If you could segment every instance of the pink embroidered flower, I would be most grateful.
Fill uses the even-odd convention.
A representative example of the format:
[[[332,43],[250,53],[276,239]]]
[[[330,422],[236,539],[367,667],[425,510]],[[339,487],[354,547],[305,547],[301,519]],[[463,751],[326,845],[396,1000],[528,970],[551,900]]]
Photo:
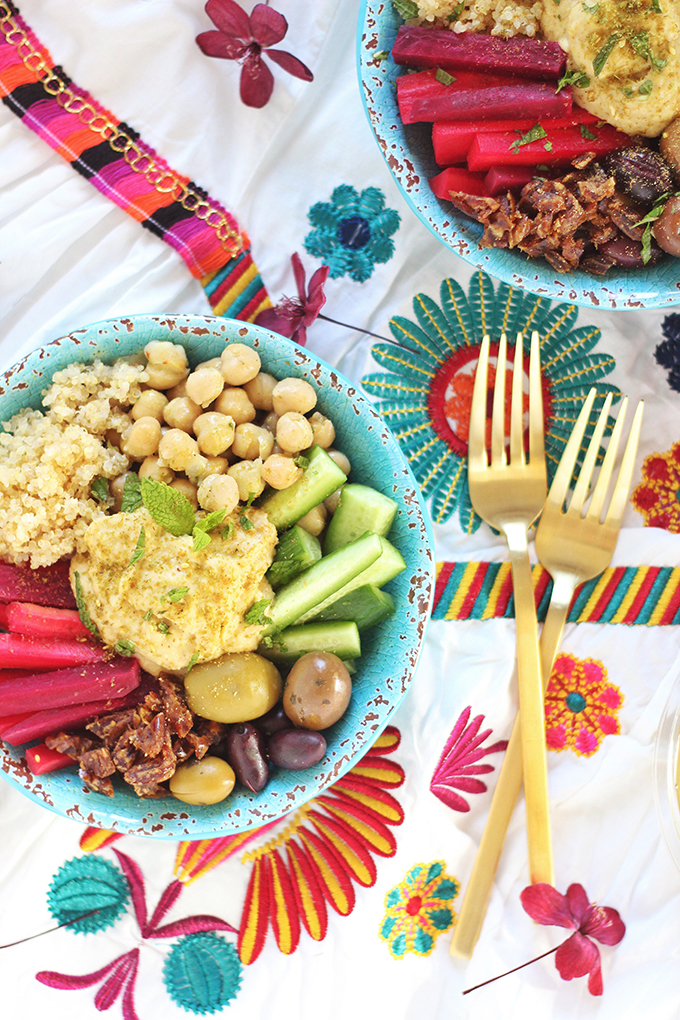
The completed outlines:
[[[642,466],[642,481],[631,493],[631,504],[644,518],[645,526],[662,528],[676,534],[680,532],[680,502],[677,495],[680,490],[680,442],[673,445],[670,450],[663,454],[653,454],[646,457]]]
[[[289,25],[283,15],[264,4],[256,4],[250,16],[233,0],[208,0],[204,9],[218,29],[201,33],[195,41],[206,56],[237,60],[242,64],[240,83],[240,97],[245,105],[257,108],[265,106],[272,94],[274,83],[273,75],[262,59],[263,53],[289,73],[306,81],[313,81],[313,74],[301,61],[288,52],[271,48],[285,37]]]
[[[317,318],[326,300],[323,290],[329,271],[329,266],[321,266],[311,277],[308,291],[306,287],[306,274],[299,255],[295,252],[291,258],[298,294],[297,298],[284,298],[278,306],[266,309],[257,316],[256,323],[293,340],[303,347],[306,342],[306,330]]]
[[[618,712],[623,702],[623,696],[619,688],[609,682],[606,669],[601,662],[589,659],[583,661],[563,652],[556,657],[545,700],[546,738],[548,748],[558,751],[570,748],[578,755],[590,757],[598,750],[605,736],[620,733]]]
[[[431,792],[451,808],[461,812],[468,812],[470,808],[469,803],[454,790],[458,789],[468,793],[481,793],[487,790],[486,784],[473,776],[488,773],[494,770],[494,766],[487,764],[476,764],[480,759],[489,754],[506,750],[507,741],[500,741],[488,747],[481,746],[486,738],[493,732],[490,728],[478,733],[484,719],[483,715],[476,716],[468,726],[471,708],[467,707],[460,716],[445,746],[434,772],[430,785]]]
[[[555,963],[561,977],[566,981],[588,974],[588,989],[592,995],[601,995],[603,990],[600,956],[600,952],[593,938],[605,945],[617,945],[625,934],[625,925],[615,909],[589,903],[585,890],[580,884],[571,884],[565,896],[548,884],[540,883],[525,888],[520,895],[522,906],[533,920],[544,925],[554,925],[573,929],[574,933],[555,951]]]

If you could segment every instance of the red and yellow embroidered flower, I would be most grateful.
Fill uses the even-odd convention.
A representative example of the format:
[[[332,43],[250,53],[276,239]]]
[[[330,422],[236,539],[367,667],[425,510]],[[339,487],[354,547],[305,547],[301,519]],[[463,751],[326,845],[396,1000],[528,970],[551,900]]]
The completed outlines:
[[[545,700],[546,734],[547,747],[559,751],[570,748],[578,755],[589,757],[595,753],[606,735],[620,733],[618,712],[623,702],[623,696],[619,688],[609,682],[606,669],[601,662],[590,659],[582,661],[569,654],[560,654],[555,661]]]
[[[643,481],[635,488],[631,496],[631,502],[634,507],[644,518],[645,526],[662,528],[673,533],[680,533],[680,441],[672,446],[670,450],[663,454],[653,454],[646,457],[642,466]]]
[[[387,942],[391,955],[400,960],[408,951],[423,956],[429,955],[434,948],[437,937],[454,925],[457,916],[449,904],[458,894],[460,887],[458,882],[446,875],[444,862],[436,861],[428,865],[418,864],[411,868],[402,882],[389,891],[385,899],[386,912],[379,929],[380,938]]]

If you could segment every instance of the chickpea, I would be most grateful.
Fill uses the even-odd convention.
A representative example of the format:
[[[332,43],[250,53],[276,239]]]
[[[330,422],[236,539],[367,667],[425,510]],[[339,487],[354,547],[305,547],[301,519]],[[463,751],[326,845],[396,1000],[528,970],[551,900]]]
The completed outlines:
[[[176,478],[169,483],[171,488],[175,489],[183,494],[189,501],[196,510],[198,507],[197,486],[187,479],[185,478]]]
[[[163,393],[154,389],[148,389],[143,392],[131,409],[130,414],[133,419],[137,420],[142,417],[154,417],[160,422],[163,418],[163,409],[168,402],[168,397]]]
[[[142,459],[153,454],[157,451],[161,437],[161,424],[155,417],[143,416],[136,421],[123,433],[121,447],[125,454],[135,459]]]
[[[262,420],[262,427],[268,430],[274,435],[276,434],[276,429],[278,422],[280,416],[273,411],[272,411]]]
[[[256,351],[246,345],[238,343],[231,343],[223,351],[221,357],[221,371],[226,384],[232,386],[240,386],[256,378],[260,370],[261,364],[260,358]]]
[[[105,434],[105,438],[107,443],[116,448],[120,450],[122,439],[122,435],[118,430],[112,429],[108,429]]]
[[[351,468],[350,462],[346,455],[340,451],[335,449],[329,448],[326,452],[342,471],[347,475],[349,475]]]
[[[209,471],[212,474],[226,474],[231,462],[225,456],[207,456],[205,459],[208,465]]]
[[[127,478],[132,476],[135,472],[125,472],[125,473],[113,479],[109,482],[109,495],[112,500],[112,508],[114,513],[120,512],[122,504],[122,497],[125,484]]]
[[[302,476],[302,469],[297,466],[292,458],[277,454],[273,454],[262,463],[262,477],[265,483],[276,489],[286,489]]]
[[[195,366],[194,371],[205,368],[216,368],[221,371],[221,361],[220,357],[216,357],[203,362],[202,362]]]
[[[331,420],[317,411],[312,414],[308,420],[312,428],[314,444],[321,446],[324,449],[328,449],[332,444],[335,438],[335,429]]]
[[[186,432],[191,432],[195,421],[200,416],[202,408],[188,396],[174,398],[168,402],[164,409],[163,414],[164,421],[172,428],[180,429]]]
[[[189,461],[183,470],[190,481],[197,486],[207,477],[212,474],[216,474],[212,467],[209,459],[197,452]]]
[[[215,411],[208,411],[198,416],[193,423],[193,430],[198,439],[198,445],[201,452],[210,456],[217,456],[230,448],[233,442],[235,433],[235,424],[233,418]]]
[[[198,502],[202,509],[210,512],[224,509],[228,515],[235,510],[239,501],[239,489],[236,479],[227,474],[225,475],[209,475],[199,483],[197,494]]]
[[[236,427],[232,449],[238,458],[252,460],[259,457],[264,459],[271,454],[274,444],[274,436],[267,430],[251,423],[244,423]]]
[[[341,494],[341,488],[338,488],[324,500],[324,505],[329,515],[332,516],[337,508]]]
[[[249,398],[255,407],[260,410],[273,411],[273,401],[272,394],[277,381],[275,377],[267,373],[259,372],[254,378],[244,384],[244,388]]]
[[[158,452],[161,459],[175,471],[184,471],[193,457],[199,455],[198,445],[195,439],[182,430],[173,428],[163,435],[158,446]]]
[[[272,392],[273,409],[281,416],[289,411],[296,411],[304,415],[315,407],[317,400],[316,392],[312,386],[304,380],[292,377],[288,377],[278,381]]]
[[[180,383],[188,374],[188,364],[185,350],[181,344],[174,344],[168,341],[150,341],[143,350],[148,360],[147,370],[149,387],[160,390],[166,390]]]
[[[211,805],[221,802],[232,792],[235,782],[235,773],[229,764],[221,758],[209,754],[198,760],[194,759],[178,766],[169,781],[170,793],[177,799],[191,805]]]
[[[139,477],[160,481],[166,484],[171,484],[175,477],[172,469],[168,466],[160,461],[159,457],[153,455],[145,458],[139,468]]]
[[[288,411],[279,418],[276,431],[276,442],[285,452],[296,453],[311,446],[313,441],[313,430],[308,420],[301,413],[294,411]]]
[[[254,421],[256,415],[256,411],[245,390],[237,387],[226,387],[217,399],[213,410],[232,417],[236,425]]]
[[[235,480],[238,487],[240,500],[246,504],[251,497],[256,498],[264,491],[265,483],[262,476],[263,461],[259,458],[254,460],[246,460],[238,462],[229,467],[227,474]]]
[[[224,382],[221,372],[216,368],[202,368],[195,371],[187,378],[186,387],[188,396],[202,407],[206,407],[218,398],[224,387]]]
[[[326,525],[327,511],[323,502],[314,507],[310,511],[297,521],[297,524],[305,530],[311,535],[317,537],[322,533]]]
[[[169,401],[178,397],[186,397],[186,379],[188,376],[176,385],[165,391]]]

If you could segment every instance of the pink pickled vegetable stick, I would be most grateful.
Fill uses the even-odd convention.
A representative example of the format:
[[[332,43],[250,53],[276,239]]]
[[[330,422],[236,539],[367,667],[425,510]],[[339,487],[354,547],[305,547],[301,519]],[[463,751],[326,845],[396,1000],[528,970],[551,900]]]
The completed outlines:
[[[136,659],[118,657],[110,661],[81,665],[6,681],[0,683],[0,714],[6,714],[55,708],[121,697],[138,687],[141,677],[140,665]]]
[[[8,564],[0,564],[0,603],[7,603],[17,601],[62,608],[76,608],[75,598],[70,587],[68,562],[62,561],[50,567],[34,569]]]
[[[30,635],[57,638],[70,638],[91,637],[91,633],[81,621],[77,610],[39,606],[31,603],[13,602],[6,607],[7,623],[7,629],[12,632]]]
[[[480,33],[454,33],[447,29],[403,25],[399,28],[391,53],[393,60],[399,65],[419,68],[434,67],[453,73],[457,70],[510,74],[541,80],[558,80],[563,74],[566,67],[566,55],[558,43],[519,36],[507,39]]]
[[[34,775],[41,775],[55,771],[70,765],[74,765],[74,761],[70,756],[58,751],[51,749],[45,744],[39,744],[26,750],[25,754],[29,770]]]
[[[598,128],[588,128],[589,133],[594,134],[594,138],[585,140],[579,128],[548,129],[544,137],[518,146],[521,136],[514,132],[480,134],[476,136],[470,147],[467,160],[468,168],[473,171],[485,171],[496,165],[522,166],[544,164],[567,163],[585,152],[592,152],[599,156],[630,143],[630,138],[610,125],[605,124]]]
[[[4,741],[14,746],[37,739],[42,740],[50,734],[79,727],[100,715],[121,709],[134,706],[141,699],[141,691],[135,690],[129,694],[119,698],[35,712],[6,730],[1,736]]]
[[[536,120],[521,118],[522,119],[478,121],[473,122],[461,121],[440,121],[433,124],[432,138],[435,160],[440,167],[448,166],[465,161],[471,144],[477,134],[510,131],[526,132],[536,125]],[[591,112],[573,106],[572,114],[562,118],[543,118],[538,121],[544,129],[594,124],[599,121]],[[587,151],[587,140],[583,139],[584,151]]]
[[[572,97],[570,88],[556,93],[553,85],[542,82],[526,81],[520,84],[483,88],[457,88],[453,84],[443,96],[414,96],[401,114],[403,123],[432,122],[444,120],[476,121],[524,118],[540,119],[566,117],[572,113]]]
[[[445,84],[436,78],[437,72],[433,69],[427,69],[419,72],[403,74],[397,78],[397,99],[401,118],[404,123],[413,123],[412,112],[413,103],[421,100],[445,103],[451,94],[462,90],[481,89],[521,84],[526,81],[515,76],[487,74],[472,72],[457,72],[452,82]]]
[[[8,607],[4,604],[0,604],[0,629],[8,630]]]
[[[105,648],[90,641],[67,639],[56,640],[13,633],[0,633],[0,667],[21,667],[42,671],[61,668],[67,666],[103,661],[109,654]]]
[[[504,167],[492,167],[484,177],[487,194],[494,196],[510,192],[518,192],[536,176],[550,177],[550,173],[540,173],[533,167]]]
[[[0,717],[0,737],[3,737],[4,733],[13,726],[23,721],[33,714],[33,712],[24,712]]]
[[[443,200],[450,200],[450,192],[452,191],[481,196],[486,196],[490,195],[485,182],[485,175],[480,173],[472,173],[464,168],[454,167],[448,167],[436,176],[430,179],[429,184],[435,196]]]

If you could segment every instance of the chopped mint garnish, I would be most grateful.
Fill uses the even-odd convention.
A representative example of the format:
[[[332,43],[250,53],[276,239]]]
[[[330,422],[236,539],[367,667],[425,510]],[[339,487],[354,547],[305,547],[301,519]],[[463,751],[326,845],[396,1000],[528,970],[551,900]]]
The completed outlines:
[[[590,85],[590,79],[583,71],[576,69],[567,71],[557,83],[556,92],[567,86],[573,86],[579,88],[588,88]]]
[[[245,615],[244,619],[246,624],[253,625],[260,625],[265,626],[272,623],[271,619],[266,613],[266,608],[271,604],[271,599],[261,599],[254,603]]]
[[[440,83],[446,86],[450,85],[456,81],[456,78],[443,69],[438,67],[435,74],[435,79]]]
[[[245,515],[241,515],[240,520],[241,527],[246,531],[252,530],[254,526],[252,522]]]
[[[152,618],[153,613],[151,609],[148,609],[143,618],[144,621],[147,622]]]
[[[632,36],[628,39],[633,50],[637,55],[650,62],[654,70],[660,71],[666,66],[667,61],[656,58],[652,50],[648,32],[643,31]]]
[[[78,613],[81,621],[84,625],[98,640],[100,636],[97,626],[91,619],[84,596],[79,573],[77,571],[74,573],[75,591],[75,596]]]
[[[589,140],[593,140],[597,138],[597,135],[589,130],[585,124],[580,124],[579,126],[581,135],[583,139]]]
[[[134,473],[130,473],[125,480],[122,496],[121,508],[121,512],[133,512],[142,506],[141,485],[141,481],[138,475]]]
[[[651,79],[647,79],[641,83],[638,89],[638,94],[645,96],[649,96],[653,89],[653,83]]]
[[[373,55],[373,60],[378,63],[383,61],[389,57],[389,51],[380,51]]]
[[[170,626],[168,622],[164,620],[160,620],[156,625],[159,632],[165,634],[169,634]]]
[[[250,491],[248,495],[248,497],[246,505],[247,507],[251,507],[256,497],[256,493],[252,491]]]
[[[392,0],[393,5],[398,14],[405,20],[409,20],[418,17],[419,11],[417,3],[412,0]]]
[[[135,651],[135,646],[133,642],[127,639],[119,639],[114,646],[114,650],[117,654],[128,657],[132,656]]]
[[[597,53],[593,61],[593,69],[596,77],[598,77],[602,71],[613,50],[620,38],[620,34],[613,33]]]
[[[156,523],[172,534],[177,537],[191,534],[195,524],[195,515],[192,505],[183,493],[158,480],[143,477],[141,481],[141,493],[143,504]]]
[[[91,496],[100,502],[106,503],[108,499],[108,480],[102,476],[98,476],[92,483],[91,488]]]
[[[537,122],[532,128],[511,144],[510,148],[512,152],[517,153],[520,147],[530,143],[536,141],[546,138],[547,134],[543,127]]]
[[[226,514],[226,510],[222,509],[210,513],[195,522],[192,533],[194,540],[193,552],[197,552],[206,547],[210,541],[209,532],[221,524]]]
[[[193,667],[198,663],[199,655],[196,651],[192,656],[187,667],[186,673],[185,675],[189,673]]]
[[[229,521],[227,525],[221,532],[221,538],[223,539],[231,537],[235,529],[234,521]]]
[[[185,597],[189,590],[189,588],[185,586],[174,588],[169,590],[165,595],[161,597],[161,602],[166,599],[174,603],[180,601]]]
[[[463,12],[465,8],[465,4],[464,0],[461,2],[453,9],[451,13],[446,16],[445,21],[454,21],[458,19]]]
[[[294,458],[295,465],[305,470],[309,467],[309,459],[303,455],[299,455],[298,457]]]
[[[142,525],[136,546],[132,557],[126,568],[127,570],[143,557],[145,550],[145,529]]]

